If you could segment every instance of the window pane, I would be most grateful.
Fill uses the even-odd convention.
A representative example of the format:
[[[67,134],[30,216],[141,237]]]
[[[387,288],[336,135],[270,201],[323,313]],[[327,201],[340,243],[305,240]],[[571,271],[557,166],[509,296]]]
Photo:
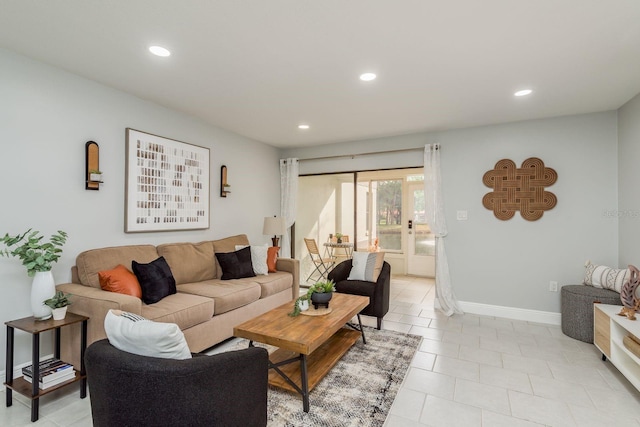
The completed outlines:
[[[377,237],[381,248],[387,250],[401,250],[402,236],[402,180],[385,180],[383,181],[376,181],[377,186],[376,199],[376,211]]]
[[[435,256],[435,236],[431,232],[430,227],[426,224],[415,224],[414,228],[415,238],[415,255],[426,255]]]
[[[435,256],[435,240],[434,236],[431,232],[430,228],[427,224],[426,213],[426,207],[424,193],[424,189],[413,190],[413,199],[414,213],[413,211],[414,224],[413,228],[415,237],[414,242],[414,255],[426,255]]]

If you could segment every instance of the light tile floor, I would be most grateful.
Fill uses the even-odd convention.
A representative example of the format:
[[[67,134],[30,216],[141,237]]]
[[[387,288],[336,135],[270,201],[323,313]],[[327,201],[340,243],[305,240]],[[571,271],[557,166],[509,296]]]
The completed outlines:
[[[400,276],[392,278],[390,311],[383,322],[383,328],[423,336],[423,341],[413,360],[384,427],[441,426],[487,427],[516,426],[640,426],[640,392],[631,386],[609,362],[603,363],[595,346],[565,337],[558,326],[466,314],[447,318],[433,309],[434,289],[433,280]],[[41,398],[39,422],[30,423],[29,400],[14,393],[14,405],[6,409],[4,387],[0,393],[0,426],[92,426],[89,399],[80,400],[77,386],[71,386]],[[375,319],[364,316],[362,321],[369,326],[375,326]],[[208,353],[217,352],[232,344],[228,342]]]

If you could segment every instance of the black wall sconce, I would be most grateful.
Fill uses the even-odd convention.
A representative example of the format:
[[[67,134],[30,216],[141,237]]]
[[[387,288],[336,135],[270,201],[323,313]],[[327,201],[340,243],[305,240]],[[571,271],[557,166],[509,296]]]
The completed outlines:
[[[229,191],[230,186],[227,182],[227,168],[224,164],[221,167],[221,178],[220,197],[227,197],[227,194],[231,193],[231,191]]]
[[[85,145],[85,190],[99,190],[99,187],[102,182],[102,173],[99,168],[99,147],[97,143],[93,141],[88,141]]]

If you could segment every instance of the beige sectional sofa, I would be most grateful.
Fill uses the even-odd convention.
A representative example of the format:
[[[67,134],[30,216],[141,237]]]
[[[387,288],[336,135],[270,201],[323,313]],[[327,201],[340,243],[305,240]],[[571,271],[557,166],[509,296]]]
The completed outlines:
[[[118,309],[138,314],[153,321],[175,323],[182,329],[191,352],[200,352],[232,336],[234,326],[291,300],[299,295],[299,260],[282,258],[277,260],[276,272],[242,279],[220,280],[222,273],[220,265],[216,260],[215,253],[234,252],[236,245],[249,245],[246,234],[218,240],[195,243],[173,243],[158,245],[138,245],[102,248],[85,251],[77,256],[76,264],[72,269],[72,283],[58,285],[57,289],[72,294],[72,304],[68,311],[90,317],[88,324],[88,345],[106,337],[104,329],[104,319],[109,309]],[[131,269],[131,262],[149,263],[160,256],[164,256],[176,281],[177,293],[165,297],[156,303],[147,305],[138,297],[101,290],[97,272],[112,269],[121,264]],[[79,366],[80,324],[61,329],[61,350],[63,359]]]

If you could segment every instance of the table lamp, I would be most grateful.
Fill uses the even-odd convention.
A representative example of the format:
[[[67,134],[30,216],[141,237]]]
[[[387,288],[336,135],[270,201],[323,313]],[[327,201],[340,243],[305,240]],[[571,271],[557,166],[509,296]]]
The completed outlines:
[[[274,247],[278,246],[279,239],[278,235],[282,235],[286,232],[285,219],[282,217],[264,217],[263,234],[266,235],[273,235],[272,242]]]

